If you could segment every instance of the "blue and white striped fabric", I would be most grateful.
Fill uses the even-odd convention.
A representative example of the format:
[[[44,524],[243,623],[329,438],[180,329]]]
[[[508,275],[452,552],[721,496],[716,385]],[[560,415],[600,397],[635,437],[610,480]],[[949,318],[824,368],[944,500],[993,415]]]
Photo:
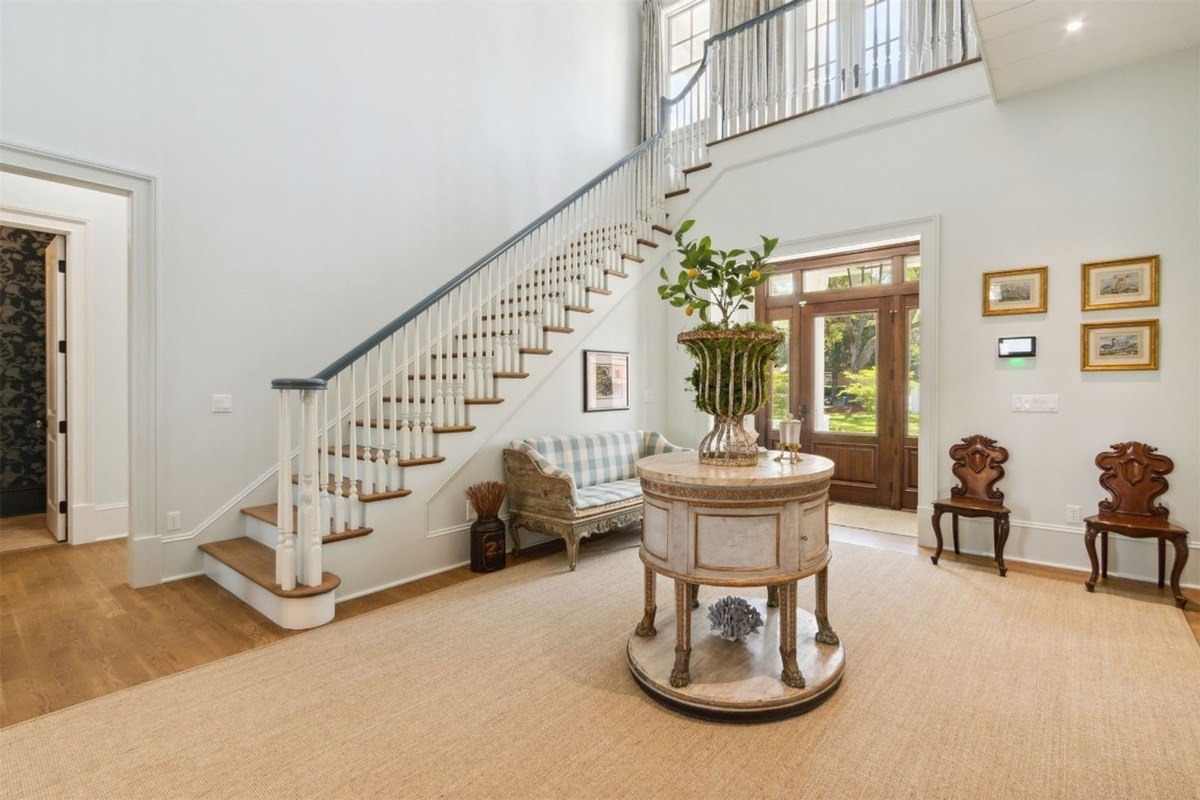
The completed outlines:
[[[635,469],[636,460],[645,456],[690,449],[673,445],[657,432],[640,430],[595,434],[584,434],[529,438],[512,442],[510,448],[528,453],[544,473],[566,479],[571,482],[573,504],[578,508],[589,508],[641,496],[641,490]]]
[[[585,509],[639,497],[642,493],[640,481],[636,478],[619,481],[615,481],[584,488],[577,491],[575,506],[581,509]]]

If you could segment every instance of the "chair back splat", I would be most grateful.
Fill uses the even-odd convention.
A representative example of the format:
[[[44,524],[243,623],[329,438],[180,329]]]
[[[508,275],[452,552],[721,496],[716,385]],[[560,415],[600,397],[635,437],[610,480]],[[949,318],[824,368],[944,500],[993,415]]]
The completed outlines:
[[[1003,503],[1004,494],[994,486],[1004,477],[1005,471],[1002,465],[1007,461],[1009,454],[1006,448],[997,445],[995,440],[979,434],[962,438],[962,442],[951,447],[948,453],[954,461],[952,471],[961,484],[951,489],[951,497],[962,497]]]

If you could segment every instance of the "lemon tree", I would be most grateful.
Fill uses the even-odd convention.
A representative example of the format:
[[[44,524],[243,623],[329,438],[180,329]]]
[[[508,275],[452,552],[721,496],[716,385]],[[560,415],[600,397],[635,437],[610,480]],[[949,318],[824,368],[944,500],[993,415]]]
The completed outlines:
[[[755,288],[766,281],[771,267],[767,262],[779,239],[761,236],[762,250],[716,250],[708,236],[684,243],[683,236],[694,226],[694,219],[681,222],[674,235],[678,252],[682,257],[677,278],[672,282],[665,268],[660,269],[660,276],[664,283],[657,288],[661,297],[690,316],[697,313],[702,321],[716,323],[727,329],[734,314],[752,304]]]

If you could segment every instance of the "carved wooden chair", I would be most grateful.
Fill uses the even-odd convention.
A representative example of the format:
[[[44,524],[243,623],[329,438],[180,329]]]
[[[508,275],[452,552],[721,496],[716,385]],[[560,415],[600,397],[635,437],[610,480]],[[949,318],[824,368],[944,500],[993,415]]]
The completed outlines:
[[[1099,502],[1099,513],[1084,520],[1086,525],[1085,544],[1091,564],[1091,574],[1086,584],[1089,593],[1094,591],[1098,570],[1106,579],[1108,568],[1108,536],[1110,532],[1134,538],[1156,538],[1158,546],[1158,587],[1164,586],[1166,540],[1170,540],[1174,548],[1174,560],[1169,584],[1176,604],[1181,609],[1186,606],[1187,599],[1180,590],[1179,581],[1188,557],[1187,539],[1188,531],[1168,521],[1168,509],[1155,501],[1170,488],[1164,476],[1172,472],[1175,465],[1171,459],[1157,453],[1156,448],[1140,442],[1125,442],[1112,445],[1110,450],[1097,455],[1095,462],[1101,473],[1099,481],[1111,498]],[[1101,535],[1102,558],[1098,566],[1095,544],[1096,535]]]
[[[995,440],[982,435],[971,435],[949,449],[949,454],[954,461],[953,472],[961,485],[952,488],[951,497],[934,501],[932,520],[937,543],[936,552],[930,559],[936,565],[944,549],[940,523],[943,513],[951,513],[954,553],[959,554],[959,517],[990,517],[993,521],[993,536],[995,557],[1000,576],[1007,575],[1002,553],[1009,534],[1009,510],[1003,504],[1004,494],[994,487],[1005,475],[1002,465],[1008,460],[1008,450],[996,444]]]

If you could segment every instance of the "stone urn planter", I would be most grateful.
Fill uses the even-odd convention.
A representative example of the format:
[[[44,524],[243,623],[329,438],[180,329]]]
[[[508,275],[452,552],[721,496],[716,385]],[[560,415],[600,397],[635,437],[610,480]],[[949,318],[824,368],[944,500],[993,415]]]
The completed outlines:
[[[743,427],[743,418],[758,411],[767,401],[770,389],[770,368],[783,335],[780,331],[752,329],[699,329],[680,333],[676,340],[685,347],[696,361],[693,381],[697,407],[714,417],[714,426],[699,444],[699,461],[704,464],[736,466],[753,466],[758,461],[758,444]]]

